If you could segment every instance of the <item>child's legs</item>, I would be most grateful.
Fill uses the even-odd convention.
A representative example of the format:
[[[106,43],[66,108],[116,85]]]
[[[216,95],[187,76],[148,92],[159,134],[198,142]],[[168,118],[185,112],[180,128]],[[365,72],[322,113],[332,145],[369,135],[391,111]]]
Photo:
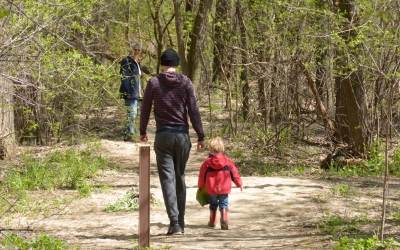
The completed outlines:
[[[224,209],[228,210],[228,194],[220,194],[219,196],[218,194],[219,204],[220,209]]]
[[[218,199],[218,195],[210,195],[210,207],[209,205],[210,210],[216,211],[218,208],[218,203],[219,205]]]
[[[222,208],[227,209],[228,209],[228,194],[220,194],[218,195],[210,195],[210,210],[216,211],[218,209],[218,205],[222,210]]]

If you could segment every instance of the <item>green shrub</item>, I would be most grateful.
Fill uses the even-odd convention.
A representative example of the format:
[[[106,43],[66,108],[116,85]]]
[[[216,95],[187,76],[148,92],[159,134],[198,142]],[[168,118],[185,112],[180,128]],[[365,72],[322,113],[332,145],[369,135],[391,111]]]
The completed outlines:
[[[331,190],[332,194],[337,195],[345,196],[350,195],[355,195],[356,193],[354,189],[346,184],[339,184],[336,188],[332,188]]]
[[[23,157],[23,163],[17,166],[13,166],[12,170],[6,173],[4,183],[5,187],[10,194],[19,194],[27,190],[43,190],[66,189],[71,189],[78,190],[82,196],[88,196],[92,187],[91,178],[94,177],[98,170],[110,167],[110,162],[103,157],[98,155],[90,148],[84,150],[70,149],[64,152],[57,150],[46,157],[42,159],[34,159],[27,156]]]
[[[398,245],[399,243],[394,240],[392,239],[394,238],[389,239],[386,241],[382,242],[374,235],[373,237],[367,238],[356,239],[347,237],[348,236],[341,237],[333,249],[338,250],[346,249],[363,250],[385,249],[397,249],[399,248],[394,245]]]
[[[338,215],[330,214],[329,212],[325,212],[324,217],[319,221],[318,226],[320,232],[329,234],[333,236],[339,235],[344,232],[348,233],[353,232],[359,232],[361,224],[365,222],[369,222],[369,221],[366,215],[358,216],[353,217],[355,218],[347,218],[349,217],[342,218],[342,217]]]
[[[78,248],[69,247],[68,244],[58,239],[46,235],[42,233],[39,233],[38,238],[34,238],[27,240],[20,237],[15,234],[7,234],[5,238],[0,242],[0,246],[1,246],[8,250],[15,249],[24,249],[41,250],[45,249],[58,250],[74,250]]]
[[[120,198],[117,202],[112,204],[108,204],[107,208],[106,209],[107,212],[126,211],[135,211],[139,209],[139,194],[137,190],[135,189],[131,189],[133,190],[128,190],[124,197]],[[150,203],[152,204],[159,205],[161,204],[161,202],[157,200],[151,195],[150,199]]]

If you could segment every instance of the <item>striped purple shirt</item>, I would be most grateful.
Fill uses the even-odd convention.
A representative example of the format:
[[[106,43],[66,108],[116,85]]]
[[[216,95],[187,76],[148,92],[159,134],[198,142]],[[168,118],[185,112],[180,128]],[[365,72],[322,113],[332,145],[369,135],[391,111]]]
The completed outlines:
[[[196,131],[199,141],[204,141],[204,135],[202,123],[196,100],[192,83],[190,79],[186,76],[176,72],[164,72],[150,79],[146,87],[141,108],[140,121],[140,135],[145,135],[152,107],[154,103],[154,112],[157,129],[165,126],[170,127],[189,127],[187,116],[189,113],[190,120],[195,131]]]

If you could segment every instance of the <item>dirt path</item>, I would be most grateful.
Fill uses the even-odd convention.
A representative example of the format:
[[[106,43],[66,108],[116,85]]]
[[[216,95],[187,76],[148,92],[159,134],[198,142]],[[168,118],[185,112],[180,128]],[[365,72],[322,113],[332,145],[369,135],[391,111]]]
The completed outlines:
[[[331,249],[332,245],[328,235],[319,233],[317,223],[325,212],[346,215],[358,213],[368,205],[368,217],[376,219],[380,214],[381,190],[377,187],[378,183],[361,181],[351,183],[359,194],[370,194],[345,197],[332,195],[333,181],[325,181],[300,178],[252,177],[243,177],[244,191],[234,188],[229,198],[230,207],[229,216],[230,230],[220,230],[219,223],[214,230],[207,226],[209,212],[207,207],[201,207],[195,199],[195,193],[197,189],[197,176],[200,165],[207,156],[207,152],[198,153],[193,146],[187,169],[187,209],[185,234],[181,236],[166,237],[164,234],[169,222],[163,205],[151,207],[151,246],[155,249]],[[36,231],[41,231],[67,241],[71,245],[80,246],[80,249],[100,250],[121,249],[134,249],[138,244],[138,212],[120,212],[108,213],[104,211],[107,205],[115,202],[126,194],[127,190],[138,185],[138,157],[139,147],[144,144],[120,141],[102,140],[102,151],[124,167],[120,170],[107,170],[96,181],[108,184],[111,189],[93,194],[87,198],[74,200],[63,213],[42,219],[31,219],[20,217],[10,223],[15,229],[28,227]],[[159,201],[163,201],[156,169],[154,152],[151,150],[151,191]],[[388,226],[386,231],[390,234],[396,234],[396,228]]]
[[[187,168],[186,179],[188,189],[187,201],[186,227],[184,236],[166,237],[164,234],[169,223],[164,206],[152,207],[151,212],[151,242],[156,246],[169,246],[173,249],[295,249],[314,247],[321,250],[324,246],[311,231],[316,230],[307,230],[316,216],[324,211],[324,207],[313,202],[313,197],[318,194],[328,192],[326,185],[314,181],[289,178],[242,177],[246,188],[241,193],[239,188],[234,188],[230,197],[230,203],[229,220],[230,230],[224,231],[217,225],[216,229],[212,229],[207,226],[209,212],[208,207],[201,207],[195,199],[195,195],[197,188],[197,179],[199,166],[207,156],[207,152],[199,153],[193,147]],[[129,151],[133,152],[136,160],[138,156],[138,149],[141,144],[137,144],[111,141],[102,141],[109,156],[121,159],[123,164],[129,163],[130,159],[124,159],[124,155],[129,155]],[[134,239],[137,239],[138,212],[118,214],[125,220],[129,220],[130,225],[124,234],[129,242],[129,230]],[[157,199],[162,201],[162,195],[154,162],[155,156],[153,151],[151,157],[152,168],[151,185],[151,191]],[[137,175],[131,171],[123,174],[123,179],[131,179],[131,181],[121,181],[121,185],[130,183],[137,184]],[[116,245],[106,246],[99,242],[95,249],[115,249]],[[87,249],[91,249],[93,241],[87,244]],[[132,244],[127,243],[127,249],[132,249]]]

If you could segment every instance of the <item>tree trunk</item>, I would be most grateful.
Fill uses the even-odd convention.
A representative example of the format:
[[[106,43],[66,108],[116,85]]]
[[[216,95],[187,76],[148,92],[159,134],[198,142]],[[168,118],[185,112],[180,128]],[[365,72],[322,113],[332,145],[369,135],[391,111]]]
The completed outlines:
[[[242,94],[243,98],[242,105],[242,109],[244,120],[247,121],[249,117],[250,109],[250,97],[249,99],[250,91],[250,87],[248,79],[248,72],[247,68],[248,60],[247,52],[242,50],[241,54],[241,58],[243,66],[244,65],[242,70],[240,74],[240,83],[242,87]],[[238,18],[238,22],[241,46],[241,47],[246,49],[247,47],[247,39],[245,23],[243,19],[243,15],[242,14],[240,1],[238,0],[236,3],[236,14]]]
[[[14,121],[13,104],[14,90],[11,81],[5,78],[0,76],[0,160],[12,158],[16,152],[16,146],[14,128]]]
[[[316,108],[318,112],[322,117],[323,122],[328,135],[327,137],[330,142],[333,138],[334,130],[334,126],[327,113],[319,92],[318,93],[318,88],[316,82],[315,84],[310,74],[305,66],[301,61],[299,64],[304,73],[306,77],[307,83],[313,93],[314,96],[316,101]]]
[[[316,70],[315,82],[319,96],[329,109],[329,95],[324,93],[327,93],[327,84],[328,76],[327,78],[328,72],[327,63],[328,59],[327,38],[322,37],[317,39],[316,48],[317,48],[315,56]],[[326,7],[325,6],[325,2],[322,0],[316,0],[316,6],[318,10],[324,11]],[[324,24],[321,27],[329,27],[329,24],[324,16],[319,17],[316,22]],[[323,28],[326,29],[328,28]]]
[[[214,40],[215,40],[213,52],[213,75],[212,82],[218,84],[222,81],[223,83],[225,80],[222,67],[229,65],[226,58],[227,56],[225,51],[225,47],[227,40],[226,34],[227,30],[226,31],[227,26],[222,24],[228,19],[229,5],[229,1],[225,0],[217,0],[216,4],[216,8],[214,34]]]
[[[182,3],[182,0],[174,0],[174,4],[175,22],[176,31],[178,48],[178,52],[180,59],[180,64],[182,71],[183,74],[186,75],[188,74],[188,67],[186,59],[186,54],[184,38],[183,30],[183,26],[180,7]]]
[[[208,13],[210,13],[213,1],[211,0],[203,0],[205,1],[200,1],[200,5],[199,10],[195,19],[193,30],[190,37],[190,41],[191,41],[187,60],[188,68],[188,72],[187,76],[191,79],[194,84],[198,82],[196,78],[196,72],[198,68],[199,64],[199,56],[200,52],[205,48],[203,48],[205,38],[208,19]]]
[[[335,117],[336,125],[335,138],[337,141],[349,144],[358,155],[362,155],[368,142],[367,129],[364,119],[366,110],[365,97],[362,86],[363,80],[363,76],[360,70],[355,71],[350,68],[350,62],[347,61],[347,58],[355,58],[356,56],[355,52],[350,51],[353,55],[349,56],[339,53],[338,57],[338,70],[342,73],[336,77],[335,81],[336,85],[336,113]],[[356,15],[354,6],[351,0],[343,0],[338,2],[339,12],[343,14],[348,20],[343,26],[341,35],[347,45],[354,39],[356,38],[356,33],[353,31],[354,19]]]

